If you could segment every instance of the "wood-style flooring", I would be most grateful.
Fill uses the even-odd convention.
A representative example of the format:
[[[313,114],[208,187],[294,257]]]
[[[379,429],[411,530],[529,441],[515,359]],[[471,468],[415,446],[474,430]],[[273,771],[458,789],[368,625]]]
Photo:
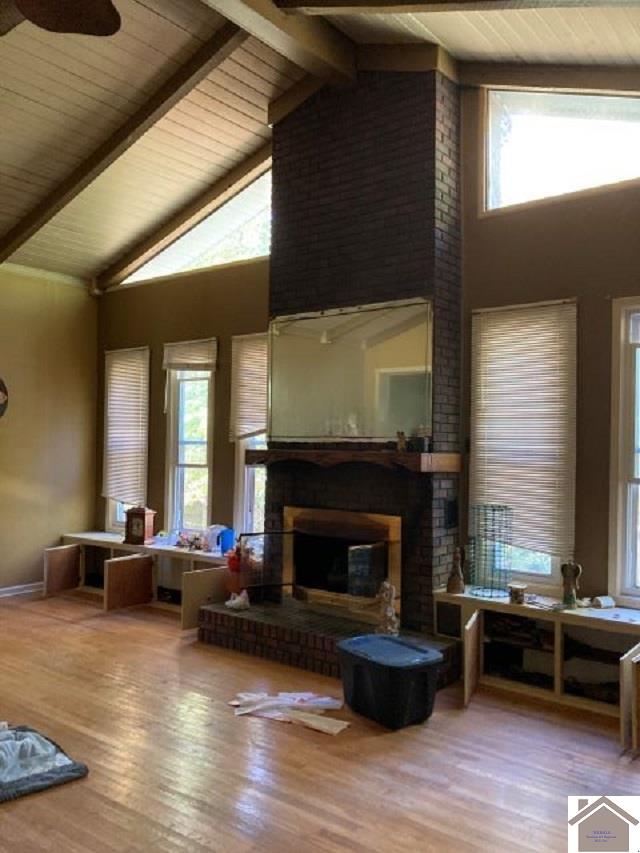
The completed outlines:
[[[423,853],[453,851],[566,851],[567,794],[640,794],[640,762],[619,756],[616,727],[609,721],[481,693],[464,712],[458,685],[439,693],[434,715],[426,725],[390,733],[347,710],[336,715],[353,721],[350,728],[335,738],[299,727],[250,717],[236,718],[226,702],[238,691],[310,690],[338,695],[342,689],[336,680],[198,643],[193,633],[181,634],[175,619],[145,608],[106,614],[79,600],[0,600],[0,719],[36,727],[90,767],[89,778],[0,806],[0,849],[3,853],[115,851],[226,851],[262,851]]]

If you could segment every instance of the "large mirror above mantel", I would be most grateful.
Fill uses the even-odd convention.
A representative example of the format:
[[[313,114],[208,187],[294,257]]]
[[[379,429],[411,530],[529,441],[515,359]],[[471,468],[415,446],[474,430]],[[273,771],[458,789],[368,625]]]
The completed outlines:
[[[409,436],[429,437],[431,433],[432,313],[429,300],[412,299],[315,313],[276,317],[269,328],[270,374],[269,438],[273,441],[330,442],[395,442],[399,431]]]

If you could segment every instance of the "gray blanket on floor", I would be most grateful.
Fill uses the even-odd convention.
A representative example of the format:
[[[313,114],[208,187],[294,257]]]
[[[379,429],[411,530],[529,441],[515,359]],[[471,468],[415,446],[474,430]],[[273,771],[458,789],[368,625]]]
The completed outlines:
[[[33,729],[27,726],[7,726],[3,724],[0,728],[0,803],[86,776],[88,772],[86,765],[76,762],[69,758],[59,746]]]

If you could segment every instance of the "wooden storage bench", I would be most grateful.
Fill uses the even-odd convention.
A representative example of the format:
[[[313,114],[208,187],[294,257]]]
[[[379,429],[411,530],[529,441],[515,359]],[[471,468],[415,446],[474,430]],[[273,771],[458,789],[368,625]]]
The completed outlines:
[[[44,595],[50,596],[71,592],[102,605],[105,611],[145,604],[175,612],[180,616],[182,629],[192,629],[198,626],[199,609],[203,604],[224,601],[226,597],[224,558],[205,552],[192,552],[172,546],[140,546],[125,544],[121,535],[104,532],[83,532],[63,535],[61,546],[46,549],[44,556]],[[169,560],[176,564],[181,588],[176,590],[179,603],[169,604],[158,600],[158,564]]]
[[[527,604],[521,605],[511,604],[508,599],[485,599],[466,593],[453,595],[441,589],[434,594],[436,635],[461,639],[463,647],[464,703],[469,704],[477,685],[484,685],[610,716],[619,717],[622,748],[640,749],[640,611],[629,608],[558,610]],[[555,599],[540,598],[547,606],[558,603]]]

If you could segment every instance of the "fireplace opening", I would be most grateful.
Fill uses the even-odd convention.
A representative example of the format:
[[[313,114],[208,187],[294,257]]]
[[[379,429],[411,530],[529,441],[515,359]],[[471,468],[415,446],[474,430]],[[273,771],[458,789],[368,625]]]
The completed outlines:
[[[285,529],[293,531],[293,536],[287,538],[284,544],[283,561],[283,581],[292,591],[293,596],[301,600],[324,607],[347,609],[371,621],[377,621],[379,608],[377,597],[382,582],[387,578],[396,587],[398,611],[400,606],[401,562],[401,517],[349,511],[285,506],[284,511]]]
[[[296,530],[294,537],[294,567],[296,584],[308,588],[323,590],[334,593],[371,597],[376,596],[380,586],[387,576],[387,541],[370,542],[360,538],[316,535]]]

